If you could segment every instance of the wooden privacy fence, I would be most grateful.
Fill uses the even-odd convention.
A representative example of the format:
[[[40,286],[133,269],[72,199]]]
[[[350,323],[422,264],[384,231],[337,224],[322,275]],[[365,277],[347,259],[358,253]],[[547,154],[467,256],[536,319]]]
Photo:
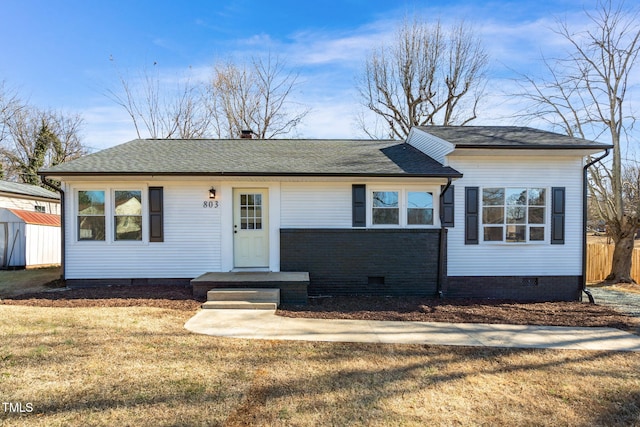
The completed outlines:
[[[587,246],[587,257],[586,270],[587,282],[596,282],[604,280],[610,271],[614,248],[614,245],[610,245],[597,243],[589,243]],[[640,248],[634,248],[632,258],[631,276],[636,282],[640,283]]]

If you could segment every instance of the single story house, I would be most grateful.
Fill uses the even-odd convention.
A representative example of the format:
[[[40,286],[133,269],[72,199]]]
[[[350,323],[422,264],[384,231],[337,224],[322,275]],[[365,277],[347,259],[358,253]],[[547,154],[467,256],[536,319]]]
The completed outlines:
[[[213,140],[203,139],[173,140],[139,139],[39,172],[62,182],[64,206],[65,277],[69,285],[188,283],[205,272],[309,272],[309,282],[303,295],[398,295],[505,298],[524,300],[579,300],[583,288],[585,171],[588,157],[608,151],[609,145],[529,128],[482,126],[448,127],[413,127],[406,141],[384,140]],[[299,300],[301,295],[292,293],[282,299]]]

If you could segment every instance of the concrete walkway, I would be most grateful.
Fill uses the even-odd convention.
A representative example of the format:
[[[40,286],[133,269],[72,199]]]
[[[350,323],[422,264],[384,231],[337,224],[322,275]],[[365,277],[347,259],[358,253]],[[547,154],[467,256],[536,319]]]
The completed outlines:
[[[640,351],[640,337],[614,328],[589,328],[488,324],[382,321],[305,319],[276,316],[274,310],[224,310],[210,309],[200,311],[184,325],[187,330],[197,333],[215,336],[251,339],[350,342],[394,343],[463,346],[479,346],[517,348],[535,348],[622,351]]]

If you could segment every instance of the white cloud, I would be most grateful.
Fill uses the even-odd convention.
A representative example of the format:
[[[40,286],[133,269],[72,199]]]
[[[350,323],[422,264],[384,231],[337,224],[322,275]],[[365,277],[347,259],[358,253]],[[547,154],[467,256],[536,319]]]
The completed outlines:
[[[300,87],[294,101],[308,106],[311,110],[299,130],[301,136],[309,138],[351,138],[361,136],[355,126],[355,117],[362,108],[358,102],[355,89],[355,76],[370,49],[391,38],[396,25],[402,17],[399,13],[390,13],[378,20],[359,27],[340,31],[298,30],[281,39],[266,33],[253,34],[226,47],[225,53],[231,58],[242,60],[267,51],[281,55],[288,65],[298,70]],[[515,114],[521,107],[521,102],[516,98],[504,96],[519,90],[511,78],[518,74],[538,74],[542,66],[541,55],[550,58],[562,56],[567,43],[550,29],[557,26],[554,16],[534,4],[518,2],[496,5],[489,2],[479,4],[474,2],[471,6],[458,5],[422,10],[424,16],[442,19],[446,25],[464,18],[480,35],[491,60],[490,80],[479,118],[472,124],[516,124]],[[122,109],[115,105],[92,108],[84,112],[89,146],[103,148],[134,138],[135,134],[131,120]],[[202,83],[210,77],[212,64],[205,62],[183,69],[162,70],[163,83],[178,83],[188,77]],[[569,11],[558,17],[564,20],[573,28],[583,28],[587,20],[581,7],[581,1],[565,0],[555,11],[565,8]],[[202,21],[197,25],[208,25]]]

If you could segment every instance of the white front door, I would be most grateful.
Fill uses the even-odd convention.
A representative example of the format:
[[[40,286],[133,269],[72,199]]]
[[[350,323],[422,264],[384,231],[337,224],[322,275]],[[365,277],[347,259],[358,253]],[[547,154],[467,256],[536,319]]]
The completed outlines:
[[[269,263],[268,198],[268,189],[234,189],[234,267],[268,267]]]

